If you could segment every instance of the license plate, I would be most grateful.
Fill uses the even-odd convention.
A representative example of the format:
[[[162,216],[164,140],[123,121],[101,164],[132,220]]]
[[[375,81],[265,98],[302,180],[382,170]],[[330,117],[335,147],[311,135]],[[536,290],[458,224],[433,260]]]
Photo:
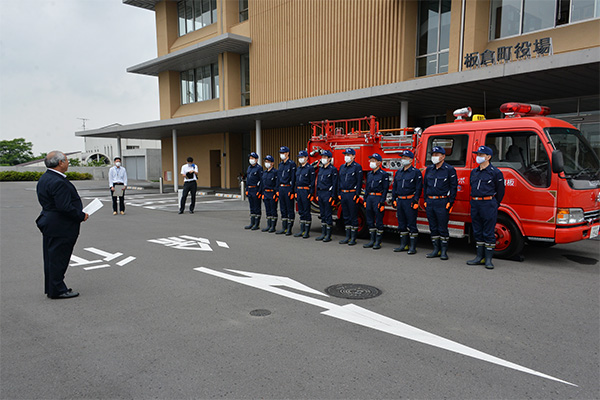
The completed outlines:
[[[590,239],[597,237],[599,235],[600,225],[594,225],[596,226],[592,226],[590,234]]]

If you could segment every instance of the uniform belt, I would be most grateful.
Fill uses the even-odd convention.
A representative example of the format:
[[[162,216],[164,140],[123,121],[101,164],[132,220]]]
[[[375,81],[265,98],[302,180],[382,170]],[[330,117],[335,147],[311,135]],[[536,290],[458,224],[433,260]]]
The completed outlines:
[[[427,196],[428,198],[433,199],[441,199],[449,197],[447,196]]]
[[[255,188],[258,186],[256,185],[252,186],[248,186],[248,188]]]
[[[414,194],[410,194],[412,195],[404,196],[397,196],[401,199],[410,199],[414,197]]]
[[[353,189],[351,190],[342,190],[342,192],[347,193],[355,192],[357,190]]]
[[[280,184],[280,186],[285,187],[291,187],[291,185],[287,184],[288,185],[284,184]]]
[[[309,187],[304,186],[302,187],[297,187],[297,189],[303,189],[308,190],[311,188]]]
[[[472,200],[478,200],[476,201],[483,200],[489,200],[493,199],[493,196],[486,196],[484,197],[471,197]]]
[[[273,189],[264,189],[264,191],[268,192],[272,192],[275,190]]]
[[[369,195],[382,195],[382,193],[374,192],[370,192]]]

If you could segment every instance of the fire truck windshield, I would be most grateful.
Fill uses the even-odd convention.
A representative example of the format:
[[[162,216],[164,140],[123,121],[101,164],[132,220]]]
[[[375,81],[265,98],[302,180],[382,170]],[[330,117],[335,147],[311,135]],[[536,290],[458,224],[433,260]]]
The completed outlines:
[[[564,172],[567,177],[574,180],[596,180],[600,179],[600,160],[587,141],[578,130],[567,128],[561,128],[556,127],[552,128],[547,128],[546,131],[556,148],[562,152],[564,161]]]

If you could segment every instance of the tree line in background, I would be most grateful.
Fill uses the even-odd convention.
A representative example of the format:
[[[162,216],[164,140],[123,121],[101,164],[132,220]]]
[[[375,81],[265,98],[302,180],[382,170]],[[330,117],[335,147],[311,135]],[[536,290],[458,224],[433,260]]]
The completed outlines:
[[[13,166],[31,161],[45,158],[48,153],[42,153],[36,156],[35,157],[32,151],[33,145],[31,142],[27,142],[24,138],[17,138],[10,140],[0,140],[0,166]],[[92,160],[88,161],[87,164],[82,163],[80,159],[70,158],[68,163],[72,166],[90,166],[94,167],[99,166],[106,166],[106,163],[102,161]]]

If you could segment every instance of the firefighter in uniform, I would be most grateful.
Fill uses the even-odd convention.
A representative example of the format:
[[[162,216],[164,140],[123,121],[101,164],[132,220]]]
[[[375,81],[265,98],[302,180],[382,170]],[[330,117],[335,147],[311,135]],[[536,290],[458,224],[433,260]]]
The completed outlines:
[[[370,242],[362,246],[366,248],[380,249],[384,227],[383,222],[384,210],[387,193],[389,189],[389,174],[381,169],[382,158],[379,154],[375,153],[369,157],[371,171],[367,174],[364,199],[366,210],[367,223],[370,234]]]
[[[344,221],[346,237],[338,242],[341,244],[355,245],[358,228],[358,204],[360,200],[363,178],[363,171],[361,165],[354,161],[356,153],[354,149],[348,148],[343,152],[345,163],[340,166],[338,177],[338,197],[341,203],[343,217]]]
[[[274,159],[271,155],[267,155],[264,159],[264,167],[267,168],[263,172],[261,183],[261,194],[264,202],[267,218],[267,227],[260,231],[272,233],[275,232],[277,220],[277,202],[275,197],[277,177],[277,169],[274,168]]]
[[[492,259],[495,247],[496,238],[495,235],[495,227],[497,219],[498,208],[503,198],[505,190],[504,178],[502,172],[490,163],[493,153],[492,148],[485,146],[480,146],[476,152],[476,160],[479,166],[471,171],[470,177],[471,197],[471,216],[473,232],[477,248],[477,254],[475,259],[467,261],[467,265],[477,265],[485,263],[485,268],[489,269],[493,269]]]
[[[298,157],[299,164],[296,171],[296,194],[298,206],[298,211],[300,218],[300,232],[294,234],[294,237],[298,237],[309,238],[309,234],[311,225],[311,201],[313,197],[315,178],[315,169],[308,161],[308,152],[304,150],[299,152]]]
[[[332,153],[327,150],[321,152],[321,164],[318,171],[317,178],[317,198],[320,210],[320,217],[322,224],[322,234],[314,240],[326,242],[331,241],[331,236],[333,224],[332,212],[332,208],[337,198],[338,172],[332,163]]]
[[[249,165],[246,176],[246,195],[248,198],[250,209],[250,224],[244,227],[246,229],[257,230],[260,228],[261,210],[261,182],[263,171],[262,166],[258,163],[259,157],[257,153],[253,152],[249,154]]]
[[[425,207],[433,245],[433,251],[425,256],[428,258],[439,257],[443,260],[448,260],[447,252],[449,237],[448,225],[450,213],[456,197],[458,185],[458,181],[455,168],[445,162],[445,149],[439,146],[434,146],[432,149],[431,165],[426,168],[424,179],[424,187],[423,191]]]
[[[408,250],[408,254],[416,254],[416,243],[418,238],[417,219],[418,202],[421,195],[422,187],[422,172],[412,165],[414,154],[411,150],[405,150],[400,153],[402,169],[396,171],[393,183],[392,198],[393,203],[397,210],[398,227],[401,239],[400,247],[394,249],[394,252],[400,252]]]
[[[282,228],[275,233],[278,234],[286,234],[287,236],[291,235],[293,225],[295,218],[294,203],[295,191],[296,165],[294,161],[290,160],[289,156],[290,150],[286,145],[279,148],[281,161],[278,167],[277,176],[277,190],[276,195],[279,200],[282,224]]]

